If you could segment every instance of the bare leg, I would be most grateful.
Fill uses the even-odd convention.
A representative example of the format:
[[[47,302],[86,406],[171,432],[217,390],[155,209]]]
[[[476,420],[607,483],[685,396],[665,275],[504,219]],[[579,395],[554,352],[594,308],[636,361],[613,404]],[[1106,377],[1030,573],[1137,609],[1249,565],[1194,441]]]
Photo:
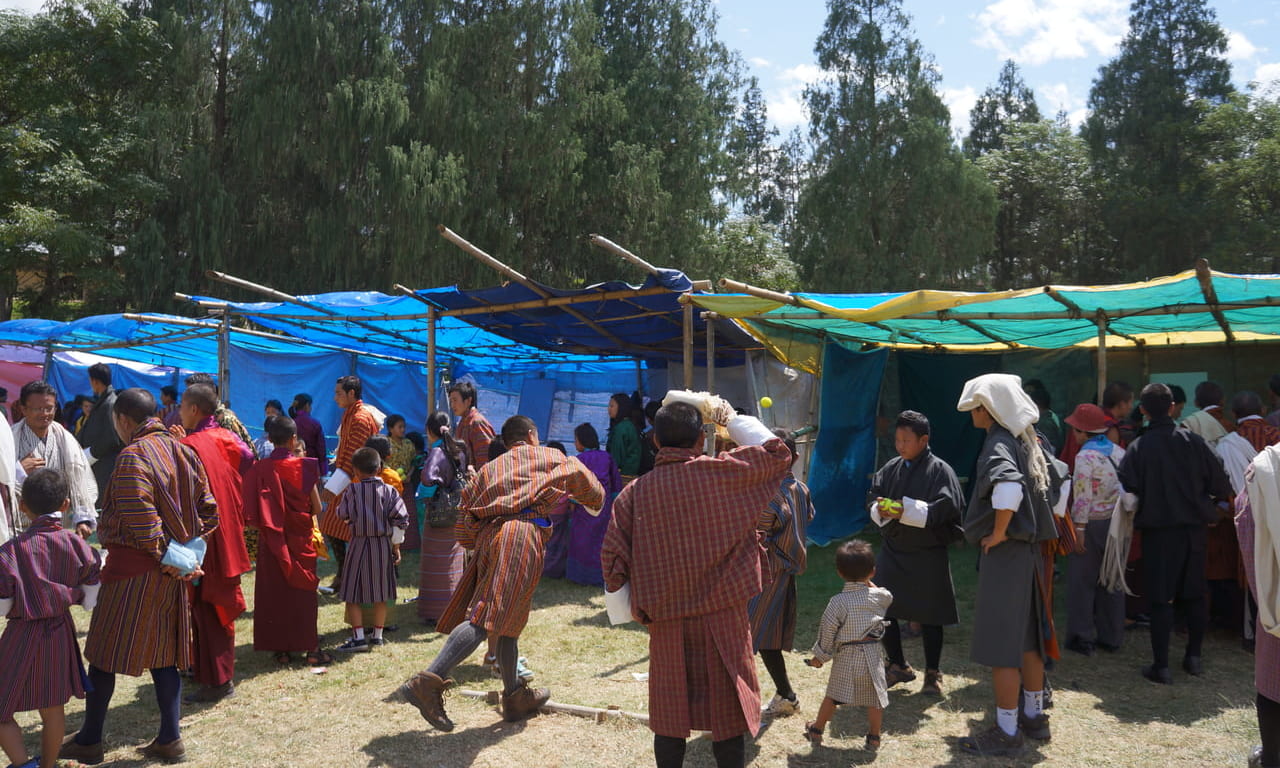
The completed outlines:
[[[55,768],[60,748],[65,735],[65,711],[63,706],[56,706],[38,710],[42,721],[41,742],[42,754],[39,768]]]
[[[353,628],[363,626],[363,612],[360,604],[354,603],[346,603],[344,611],[344,617],[346,622]]]
[[[837,706],[836,702],[830,697],[825,697],[821,704],[816,717],[812,724],[814,728],[825,730],[826,726],[835,713]]]
[[[1022,686],[1026,691],[1040,691],[1044,689],[1045,673],[1043,659],[1038,651],[1027,651],[1023,653],[1021,670]],[[1015,703],[1016,701],[1016,690],[1015,692]]]
[[[881,732],[883,709],[876,707],[867,707],[868,735],[878,737]]]
[[[0,724],[0,746],[11,764],[16,766],[24,764],[30,759],[27,753],[20,728],[14,720],[10,720]],[[56,759],[57,751],[56,747],[52,754]]]
[[[387,605],[385,602],[373,603],[373,626],[378,627],[384,627],[386,623],[387,611]]]
[[[1001,709],[1012,710],[1018,707],[1019,686],[1022,681],[1021,669],[1014,667],[992,667],[993,686],[995,690],[996,706]],[[1043,663],[1040,667],[1040,684],[1043,685]],[[1026,655],[1024,654],[1024,667],[1026,663]]]

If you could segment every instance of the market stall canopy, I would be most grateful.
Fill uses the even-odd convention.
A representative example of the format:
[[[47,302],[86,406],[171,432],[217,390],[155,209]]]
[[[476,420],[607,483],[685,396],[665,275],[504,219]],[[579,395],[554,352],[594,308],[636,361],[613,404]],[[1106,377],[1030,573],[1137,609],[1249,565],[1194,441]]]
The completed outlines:
[[[1280,275],[1238,275],[1213,271],[1201,260],[1196,269],[1146,282],[1098,286],[1046,286],[1029,289],[986,293],[936,291],[872,294],[777,294],[722,280],[722,285],[741,294],[693,295],[695,304],[734,320],[788,364],[815,373],[820,367],[822,340],[899,348],[978,352],[1025,348],[1048,349],[1097,346],[1105,334],[1105,346],[1209,344],[1248,341],[1280,341]]]

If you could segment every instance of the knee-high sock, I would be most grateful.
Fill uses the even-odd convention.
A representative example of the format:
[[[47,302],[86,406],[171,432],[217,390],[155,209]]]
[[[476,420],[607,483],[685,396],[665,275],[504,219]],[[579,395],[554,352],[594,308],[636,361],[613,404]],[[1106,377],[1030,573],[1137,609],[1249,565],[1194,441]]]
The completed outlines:
[[[235,649],[235,637],[234,624],[229,628],[223,625],[216,607],[202,599],[203,583],[195,587],[192,605],[194,646],[194,680],[202,685],[219,686],[231,681],[234,677]]]
[[[678,738],[654,735],[654,746],[655,760],[657,768],[682,768],[686,749],[686,740]]]
[[[496,645],[497,662],[501,670],[504,687],[503,695],[510,695],[522,684],[518,674],[518,649],[517,638],[503,636],[499,636]]]
[[[745,768],[745,738],[742,734],[735,737],[713,742],[712,748],[717,768]]]
[[[790,683],[782,650],[775,650],[761,649],[759,654],[775,686],[778,695],[788,699],[795,698],[795,694]]]
[[[1264,768],[1273,768],[1280,767],[1280,702],[1272,700],[1259,693],[1256,698],[1256,705],[1259,727],[1262,743],[1262,756],[1261,763]]]
[[[1189,656],[1200,656],[1203,642],[1208,623],[1208,614],[1206,601],[1202,598],[1197,600],[1192,600],[1186,602],[1188,637],[1185,654]]]
[[[922,636],[927,669],[938,670],[944,641],[944,628],[940,625],[922,625]]]
[[[898,620],[890,619],[887,624],[882,638],[882,642],[887,657],[891,664],[895,664],[901,667],[907,666],[904,653],[900,626]]]
[[[428,671],[444,679],[448,678],[453,669],[464,661],[487,639],[487,632],[482,628],[467,621],[455,627],[451,633],[440,653],[428,668]]]
[[[1174,613],[1172,603],[1153,603],[1150,607],[1150,639],[1154,665],[1158,668],[1167,668],[1169,659],[1169,646],[1173,623]]]
[[[161,725],[156,740],[158,744],[168,744],[180,737],[179,725],[182,682],[176,666],[151,669],[157,703],[160,711]]]
[[[106,716],[114,691],[116,674],[103,671],[90,664],[87,675],[93,690],[86,693],[85,719],[75,740],[80,745],[92,745],[101,743]]]

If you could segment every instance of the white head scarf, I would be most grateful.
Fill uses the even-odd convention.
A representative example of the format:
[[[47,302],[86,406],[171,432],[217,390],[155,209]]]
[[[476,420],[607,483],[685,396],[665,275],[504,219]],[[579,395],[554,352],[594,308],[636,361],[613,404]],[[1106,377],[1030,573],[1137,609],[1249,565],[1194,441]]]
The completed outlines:
[[[1039,419],[1040,409],[1023,389],[1021,378],[1014,374],[993,373],[979,376],[966,382],[957,407],[958,411],[967,412],[983,406],[994,420],[1022,441],[1027,451],[1030,474],[1037,490],[1045,490],[1048,485],[1048,469],[1033,426]]]
[[[0,424],[0,486],[0,493],[5,494],[7,498],[0,502],[0,544],[17,534],[16,520],[10,516],[19,514],[17,505],[16,452],[12,431]]]

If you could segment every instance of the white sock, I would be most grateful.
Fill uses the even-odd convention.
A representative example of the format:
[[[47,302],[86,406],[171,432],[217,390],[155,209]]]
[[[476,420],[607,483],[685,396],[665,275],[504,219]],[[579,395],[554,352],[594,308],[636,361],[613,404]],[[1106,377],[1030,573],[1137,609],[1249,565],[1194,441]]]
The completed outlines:
[[[383,639],[383,632],[384,628],[380,626],[375,626],[372,630],[372,637],[375,639]]]
[[[358,641],[365,639],[364,627],[360,626],[361,627],[353,627],[352,631],[354,639]]]
[[[1024,711],[1027,716],[1031,718],[1038,717],[1043,711],[1043,690],[1038,691],[1024,691]]]
[[[1010,736],[1014,736],[1017,732],[1018,727],[1017,718],[1017,709],[1007,709],[997,708],[997,722],[1002,731]]]

